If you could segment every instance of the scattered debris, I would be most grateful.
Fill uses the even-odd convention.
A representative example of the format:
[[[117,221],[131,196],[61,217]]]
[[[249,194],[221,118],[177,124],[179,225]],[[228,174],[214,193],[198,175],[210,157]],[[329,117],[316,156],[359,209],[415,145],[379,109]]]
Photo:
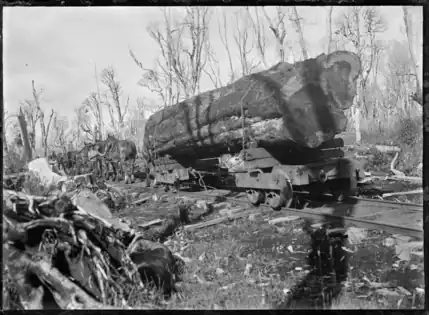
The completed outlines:
[[[173,255],[164,245],[147,240],[122,221],[113,217],[107,206],[93,193],[88,188],[64,194],[59,193],[48,197],[32,196],[12,191],[3,190],[3,241],[6,248],[8,274],[20,299],[19,304],[25,308],[39,307],[44,308],[46,304],[47,291],[51,292],[53,300],[48,302],[65,309],[111,308],[122,303],[127,298],[128,290],[143,289],[146,279],[140,275],[153,273],[155,284],[163,288],[165,294],[170,294],[174,288],[174,274],[169,270],[180,270],[173,265],[179,264],[181,260]],[[23,274],[30,274],[39,279],[43,285],[37,285],[34,281],[17,279],[30,279]],[[156,281],[156,277],[161,277],[162,283]],[[163,258],[158,257],[161,249]]]
[[[153,220],[143,224],[139,224],[138,226],[142,228],[146,228],[151,226],[160,224],[164,222],[166,220],[156,219],[154,220]]]
[[[423,249],[423,242],[419,241],[415,241],[413,242],[412,242],[401,244],[395,246],[395,251],[398,258],[403,261],[410,261],[411,259],[411,253],[413,252],[422,251]]]
[[[245,210],[241,207],[234,207],[236,208],[227,209],[229,208],[225,209],[221,209],[219,212],[220,215],[225,216],[229,216],[234,215],[232,214]]]
[[[354,245],[361,243],[362,241],[363,240],[367,238],[367,230],[362,228],[351,227],[347,229],[347,231],[348,239],[350,244],[356,244]]]
[[[131,203],[134,205],[138,205],[144,203],[152,198],[152,196],[148,196],[146,197],[145,197],[141,199],[137,200]]]
[[[268,221],[269,224],[272,225],[278,224],[281,223],[288,223],[300,219],[300,217],[298,216],[285,216],[287,217],[282,217],[273,219]]]
[[[395,245],[396,243],[394,239],[390,237],[387,238],[383,240],[383,245],[387,247],[391,247]]]
[[[251,264],[246,264],[244,274],[245,275],[247,276],[250,275],[251,271],[253,267]]]

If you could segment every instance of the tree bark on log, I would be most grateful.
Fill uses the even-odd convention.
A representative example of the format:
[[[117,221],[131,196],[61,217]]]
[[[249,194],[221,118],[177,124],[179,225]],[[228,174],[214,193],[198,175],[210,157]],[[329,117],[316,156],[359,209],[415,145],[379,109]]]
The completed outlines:
[[[189,154],[190,149],[201,158],[209,149],[217,146],[226,147],[232,142],[242,142],[242,140],[262,140],[274,143],[285,141],[292,141],[304,147],[315,148],[344,130],[347,120],[343,112],[351,106],[356,93],[356,79],[361,69],[360,59],[354,54],[344,51],[338,51],[327,55],[323,54],[315,58],[292,64],[280,63],[267,70],[244,77],[227,86],[198,95],[175,105],[162,109],[151,116],[147,122],[144,139],[145,149],[144,155],[149,159],[154,153],[176,155]]]

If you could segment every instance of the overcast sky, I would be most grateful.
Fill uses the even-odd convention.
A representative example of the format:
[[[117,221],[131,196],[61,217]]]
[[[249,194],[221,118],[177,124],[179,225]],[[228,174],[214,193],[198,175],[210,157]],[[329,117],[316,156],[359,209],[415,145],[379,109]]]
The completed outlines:
[[[151,7],[75,7],[49,7],[45,8],[15,7],[5,7],[3,13],[4,53],[3,57],[4,73],[4,89],[5,107],[10,111],[18,107],[20,100],[31,99],[31,81],[35,80],[37,90],[43,88],[42,106],[48,110],[52,108],[56,110],[62,115],[71,118],[73,113],[73,109],[80,105],[88,94],[96,90],[96,82],[94,76],[94,61],[99,71],[110,64],[116,68],[125,93],[130,95],[131,104],[135,104],[136,97],[151,97],[147,90],[136,85],[141,76],[141,71],[134,63],[128,52],[130,46],[145,66],[151,67],[159,54],[157,47],[146,31],[148,25],[163,18],[159,8]],[[323,52],[326,32],[326,7],[297,7],[303,19],[305,37],[312,57]],[[384,39],[395,38],[403,38],[403,21],[401,7],[382,7],[382,14],[387,18],[388,28],[384,35]],[[220,43],[215,17],[210,25],[211,41],[217,50],[219,62],[226,68],[226,54]],[[275,57],[275,42],[270,40],[268,53],[271,59]],[[207,89],[209,82],[203,82],[202,90]],[[294,36],[292,30],[289,40],[293,42]]]

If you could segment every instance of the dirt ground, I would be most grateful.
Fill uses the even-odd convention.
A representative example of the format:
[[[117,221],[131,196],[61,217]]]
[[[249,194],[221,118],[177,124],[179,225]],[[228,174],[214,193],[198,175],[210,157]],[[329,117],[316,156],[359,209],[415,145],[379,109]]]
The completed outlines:
[[[383,242],[389,235],[376,231],[370,231],[360,243],[356,244],[346,240],[336,249],[340,273],[335,276],[323,273],[318,264],[322,261],[317,258],[310,260],[312,241],[305,228],[309,224],[301,219],[276,225],[269,224],[268,220],[285,215],[280,212],[271,211],[248,216],[191,232],[178,231],[167,243],[170,248],[188,261],[183,281],[180,285],[180,293],[159,307],[169,309],[274,309],[278,308],[387,309],[424,308],[423,296],[419,292],[424,288],[423,267],[397,261],[394,247],[383,246]],[[135,226],[151,220],[164,217],[176,211],[178,201],[171,197],[163,196],[160,192],[143,206],[127,208],[115,214],[125,219]],[[137,199],[149,194],[140,188],[129,191]],[[218,217],[220,213],[214,212],[203,219],[205,221]],[[335,278],[342,280],[341,273],[347,274],[345,281],[334,281]]]

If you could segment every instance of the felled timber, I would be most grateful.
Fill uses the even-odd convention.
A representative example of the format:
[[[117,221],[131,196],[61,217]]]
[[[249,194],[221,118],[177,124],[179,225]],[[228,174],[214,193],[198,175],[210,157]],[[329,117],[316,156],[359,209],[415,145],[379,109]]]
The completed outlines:
[[[344,130],[347,120],[343,111],[351,106],[356,92],[356,79],[361,69],[360,59],[354,54],[344,51],[338,51],[328,55],[323,54],[315,58],[293,64],[280,63],[267,70],[244,77],[231,84],[221,88],[203,93],[172,106],[167,107],[157,112],[150,117],[146,125],[144,141],[145,150],[144,155],[153,159],[154,154],[164,155],[166,154],[187,156],[191,154],[202,158],[232,150],[243,145],[242,140],[253,142],[261,141],[272,145],[293,142],[305,147],[314,148],[331,139],[337,134]]]

